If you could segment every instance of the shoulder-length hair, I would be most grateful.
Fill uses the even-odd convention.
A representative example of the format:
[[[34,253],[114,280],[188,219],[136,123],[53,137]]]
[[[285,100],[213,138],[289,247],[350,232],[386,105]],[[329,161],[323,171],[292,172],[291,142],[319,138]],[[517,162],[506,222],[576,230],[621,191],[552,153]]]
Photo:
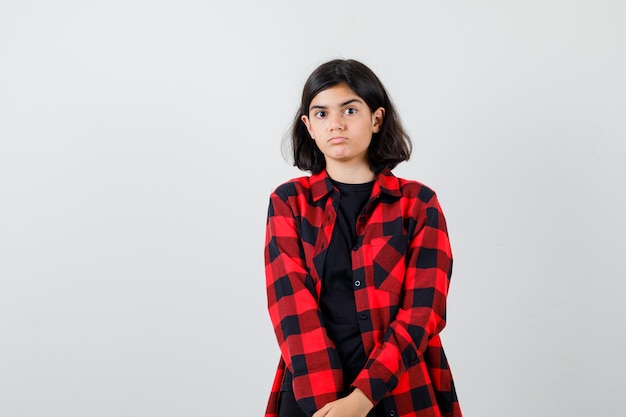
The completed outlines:
[[[322,91],[343,83],[347,85],[360,97],[365,101],[371,112],[382,106],[386,110],[379,132],[374,134],[368,150],[368,161],[372,170],[377,174],[387,168],[392,169],[400,163],[409,159],[412,150],[412,146],[410,138],[404,129],[397,113],[384,87],[378,78],[366,65],[354,60],[344,60],[336,59],[323,64],[313,71],[304,85],[300,107],[293,121],[289,136],[294,165],[304,171],[310,171],[314,174],[318,173],[325,169],[326,165],[324,156],[310,136],[305,124],[300,118],[304,115],[309,115],[309,105],[316,95]]]

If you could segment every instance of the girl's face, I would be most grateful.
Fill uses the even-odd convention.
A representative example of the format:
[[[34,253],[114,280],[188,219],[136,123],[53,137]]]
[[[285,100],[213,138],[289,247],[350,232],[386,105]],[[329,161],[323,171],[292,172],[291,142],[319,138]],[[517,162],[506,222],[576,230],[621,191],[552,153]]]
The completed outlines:
[[[335,164],[365,164],[369,166],[367,159],[367,150],[372,139],[373,134],[379,132],[384,116],[384,108],[380,107],[372,112],[364,100],[345,84],[339,84],[318,93],[312,100],[309,107],[309,115],[303,115],[301,119],[305,124],[311,137],[315,140],[316,144],[325,157],[327,166]]]

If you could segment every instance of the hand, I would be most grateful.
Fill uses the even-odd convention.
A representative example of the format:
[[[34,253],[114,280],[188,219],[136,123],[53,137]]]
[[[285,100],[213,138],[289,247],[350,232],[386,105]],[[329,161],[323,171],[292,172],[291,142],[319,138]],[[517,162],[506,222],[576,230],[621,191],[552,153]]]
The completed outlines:
[[[317,411],[312,417],[365,417],[369,411],[373,408],[373,404],[365,394],[360,389],[356,388],[352,393],[345,397],[327,404]]]

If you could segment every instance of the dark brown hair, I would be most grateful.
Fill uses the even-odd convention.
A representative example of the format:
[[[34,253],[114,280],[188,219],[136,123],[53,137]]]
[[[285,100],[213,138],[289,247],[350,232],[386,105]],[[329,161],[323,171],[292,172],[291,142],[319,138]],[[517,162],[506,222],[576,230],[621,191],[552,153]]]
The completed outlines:
[[[294,164],[301,170],[319,174],[326,167],[324,156],[311,138],[305,125],[301,119],[302,114],[308,116],[310,103],[319,92],[340,84],[345,83],[360,97],[365,101],[371,111],[381,107],[385,108],[385,115],[379,132],[374,134],[368,150],[368,161],[372,170],[377,174],[387,168],[392,169],[399,163],[409,159],[412,149],[411,141],[404,129],[397,113],[384,87],[376,75],[366,65],[354,60],[342,60],[338,59],[324,63],[314,70],[307,80],[304,86],[299,110],[294,118],[289,137]]]

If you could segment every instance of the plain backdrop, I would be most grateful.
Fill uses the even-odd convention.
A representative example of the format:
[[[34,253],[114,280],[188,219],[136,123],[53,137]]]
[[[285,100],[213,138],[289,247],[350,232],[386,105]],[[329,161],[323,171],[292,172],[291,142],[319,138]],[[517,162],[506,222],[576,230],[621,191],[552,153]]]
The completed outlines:
[[[624,415],[625,336],[626,126],[626,4],[623,0],[429,1],[326,1],[0,0],[0,417],[216,416],[262,416],[279,354],[266,310],[263,248],[268,194],[280,183],[302,174],[281,157],[281,141],[294,115],[305,79],[316,66],[331,58],[356,58],[371,67],[386,85],[416,146],[412,159],[395,170],[397,175],[422,181],[437,191],[448,220],[455,261],[444,340],[465,416],[495,417]]]

